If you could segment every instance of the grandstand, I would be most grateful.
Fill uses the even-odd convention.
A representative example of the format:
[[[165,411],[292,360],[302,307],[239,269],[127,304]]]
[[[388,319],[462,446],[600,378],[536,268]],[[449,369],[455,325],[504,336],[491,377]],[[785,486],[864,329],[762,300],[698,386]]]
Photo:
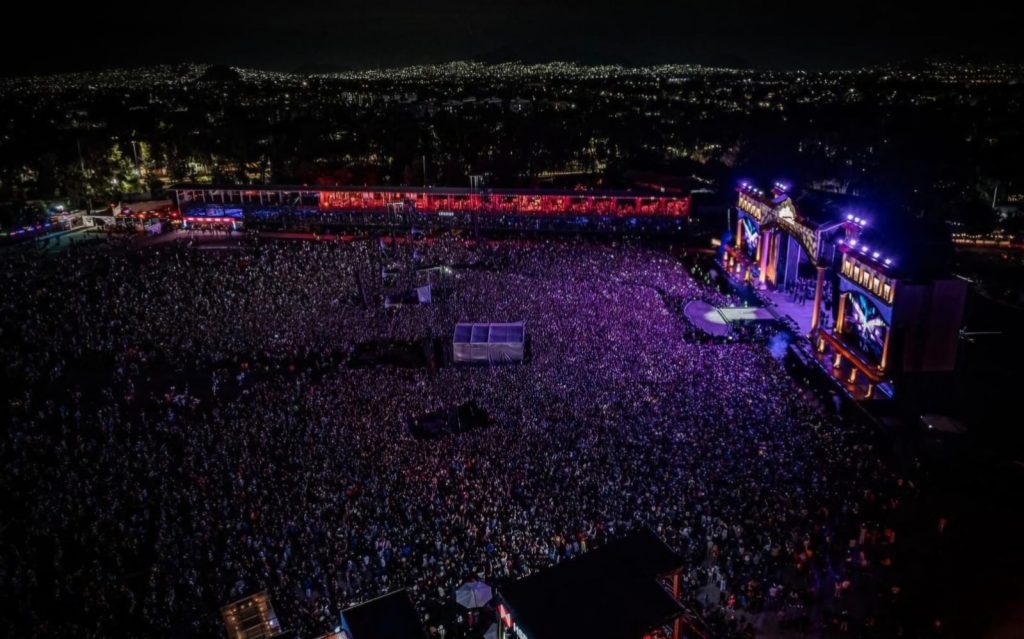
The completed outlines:
[[[177,185],[171,188],[183,222],[189,224],[209,222],[242,222],[249,227],[276,229],[284,228],[326,232],[355,227],[383,228],[412,227],[472,229],[497,229],[527,231],[614,232],[630,233],[680,231],[689,216],[690,196],[628,191],[590,191],[421,187],[231,186]]]

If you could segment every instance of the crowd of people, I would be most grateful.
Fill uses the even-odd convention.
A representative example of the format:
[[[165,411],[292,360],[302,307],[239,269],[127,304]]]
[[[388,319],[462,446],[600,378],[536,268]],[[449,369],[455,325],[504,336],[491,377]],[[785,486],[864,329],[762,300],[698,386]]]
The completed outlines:
[[[835,629],[874,628],[885,637],[895,627],[899,593],[886,566],[896,534],[886,523],[914,488],[873,455],[870,437],[801,388],[762,342],[704,344],[679,338],[689,330],[677,309],[693,298],[727,306],[723,294],[693,279],[677,259],[634,245],[545,241],[475,244],[450,237],[415,243],[246,241],[214,251],[171,242],[138,250],[99,242],[44,256],[16,252],[0,256],[0,342],[7,427],[0,436],[0,490],[5,510],[0,535],[0,579],[6,631],[20,637],[215,636],[223,632],[218,607],[266,588],[283,626],[316,637],[336,626],[340,609],[399,588],[410,588],[431,636],[482,636],[453,602],[455,588],[474,577],[497,587],[604,544],[639,525],[652,528],[685,561],[685,599],[717,636],[752,634],[765,617]],[[526,321],[531,355],[527,364],[489,367],[347,367],[344,354],[369,341],[447,339],[457,321]],[[417,283],[413,263],[451,265],[450,292],[429,305],[384,309],[381,264],[409,263],[399,287]],[[473,400],[490,414],[494,426],[430,441],[414,439],[406,429],[410,417]]]

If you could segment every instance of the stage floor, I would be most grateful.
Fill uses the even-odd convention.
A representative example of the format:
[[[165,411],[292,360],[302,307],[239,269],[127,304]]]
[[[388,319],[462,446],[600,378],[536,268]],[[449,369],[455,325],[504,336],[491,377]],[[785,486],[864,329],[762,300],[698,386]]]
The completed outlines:
[[[781,317],[788,317],[794,321],[799,329],[799,334],[805,337],[810,333],[813,305],[813,299],[809,299],[801,303],[793,300],[791,295],[781,291],[759,290],[758,295],[767,301],[771,302],[771,307],[776,314]],[[822,321],[826,319],[823,314]]]

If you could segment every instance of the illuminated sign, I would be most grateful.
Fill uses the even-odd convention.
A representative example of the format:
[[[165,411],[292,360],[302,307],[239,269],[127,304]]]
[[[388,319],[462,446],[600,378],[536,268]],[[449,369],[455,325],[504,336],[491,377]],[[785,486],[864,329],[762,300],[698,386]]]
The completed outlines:
[[[497,610],[499,619],[504,626],[519,639],[528,639],[527,635],[521,627],[512,619],[509,611],[503,604],[499,604]]]

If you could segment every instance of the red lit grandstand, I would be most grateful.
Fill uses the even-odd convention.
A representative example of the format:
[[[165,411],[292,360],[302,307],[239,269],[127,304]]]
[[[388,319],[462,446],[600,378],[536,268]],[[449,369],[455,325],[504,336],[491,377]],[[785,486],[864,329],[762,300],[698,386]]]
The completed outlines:
[[[380,209],[390,204],[402,204],[422,212],[473,211],[504,213],[635,216],[640,215],[657,215],[682,216],[688,213],[689,197],[651,195],[626,192],[495,190],[476,192],[460,189],[385,190],[378,188],[373,190],[355,189],[339,189],[319,192],[319,208],[328,210],[339,209],[355,210]]]
[[[262,186],[235,187],[179,185],[171,188],[182,215],[191,221],[196,218],[245,220],[245,224],[327,226],[354,225],[370,226],[395,223],[394,215],[403,216],[399,223],[428,221],[454,227],[472,224],[484,227],[524,228],[524,220],[531,220],[529,228],[541,230],[678,230],[689,214],[690,196],[626,191],[582,191],[552,190],[385,187]]]

